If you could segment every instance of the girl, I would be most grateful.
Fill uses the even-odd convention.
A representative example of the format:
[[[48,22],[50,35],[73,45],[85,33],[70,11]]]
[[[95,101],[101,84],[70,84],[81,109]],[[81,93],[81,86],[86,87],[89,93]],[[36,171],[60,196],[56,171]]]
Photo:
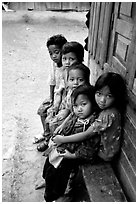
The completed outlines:
[[[91,138],[97,133],[99,133],[101,137],[100,147],[98,152],[98,156],[104,160],[107,161],[111,161],[118,153],[120,149],[121,135],[121,133],[126,105],[126,86],[125,82],[121,76],[119,74],[111,72],[107,72],[109,73],[105,73],[99,77],[95,85],[95,99],[97,104],[101,111],[98,118],[85,132],[71,135],[72,136],[65,137],[58,135],[52,139],[52,140],[58,144],[72,142],[84,141],[87,139]],[[107,117],[109,118],[109,122],[108,123],[106,119]]]
[[[73,42],[68,42],[63,45],[62,52],[62,62],[64,73],[63,71],[63,76],[65,85],[65,89],[62,89],[62,98],[60,106],[57,107],[58,106],[54,105],[54,109],[52,106],[47,112],[47,116],[45,120],[45,130],[46,140],[42,143],[37,146],[37,150],[42,152],[46,150],[48,146],[47,145],[50,136],[50,132],[51,128],[50,129],[49,126],[50,124],[50,127],[55,127],[55,126],[58,120],[61,124],[61,121],[67,117],[69,113],[69,108],[66,108],[66,100],[68,101],[69,96],[70,98],[70,91],[68,92],[67,75],[67,71],[70,66],[76,63],[81,63],[83,62],[84,54],[84,49],[82,45],[80,43],[72,41]],[[66,97],[67,92],[68,94]],[[52,128],[53,131],[54,128]],[[67,103],[68,105],[68,102]],[[56,110],[55,108],[56,107]]]
[[[50,99],[46,99],[40,106],[37,112],[40,116],[43,127],[43,133],[35,136],[34,141],[34,143],[37,143],[44,139],[45,139],[46,133],[45,123],[45,119],[47,115],[47,111],[52,105],[54,101],[54,108],[52,109],[58,110],[61,100],[61,94],[62,90],[65,86],[63,76],[63,70],[61,58],[61,51],[63,46],[67,41],[65,37],[61,35],[58,34],[53,36],[48,39],[46,45],[48,49],[50,57],[53,62],[53,65],[51,70],[49,82],[50,86]]]
[[[51,144],[51,151],[48,156],[45,163],[43,171],[43,177],[45,180],[46,185],[44,199],[45,197],[46,202],[50,202],[58,198],[64,194],[69,178],[71,171],[77,169],[80,163],[89,161],[93,162],[96,154],[98,150],[100,142],[100,136],[97,134],[90,139],[84,141],[86,142],[70,143],[61,145],[56,147]],[[71,96],[73,106],[73,110],[70,118],[64,127],[62,134],[66,137],[71,134],[74,134],[78,132],[82,132],[86,130],[94,121],[96,116],[95,112],[96,108],[96,105],[94,97],[94,88],[91,86],[82,85],[76,88],[75,88]],[[52,150],[57,150],[55,155],[55,151]]]

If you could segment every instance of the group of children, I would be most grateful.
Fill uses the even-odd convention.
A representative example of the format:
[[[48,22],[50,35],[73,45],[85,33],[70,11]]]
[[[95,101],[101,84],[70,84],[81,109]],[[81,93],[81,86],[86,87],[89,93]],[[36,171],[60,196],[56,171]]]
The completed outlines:
[[[47,46],[53,64],[50,81],[50,99],[44,101],[38,110],[38,114],[40,115],[44,131],[43,134],[35,137],[35,143],[41,142],[37,147],[38,151],[44,152],[46,159],[43,169],[43,174],[42,176],[45,181],[45,192],[44,197],[46,202],[51,202],[57,200],[61,197],[64,196],[67,186],[71,184],[79,169],[80,164],[88,162],[92,164],[95,160],[102,159],[105,161],[111,161],[118,155],[121,144],[121,136],[123,121],[123,116],[125,111],[126,101],[126,87],[124,79],[118,73],[109,72],[102,74],[97,80],[95,86],[92,86],[89,81],[90,75],[90,71],[88,67],[83,64],[84,54],[84,48],[79,42],[68,42],[64,36],[60,35],[55,35],[48,39]]]

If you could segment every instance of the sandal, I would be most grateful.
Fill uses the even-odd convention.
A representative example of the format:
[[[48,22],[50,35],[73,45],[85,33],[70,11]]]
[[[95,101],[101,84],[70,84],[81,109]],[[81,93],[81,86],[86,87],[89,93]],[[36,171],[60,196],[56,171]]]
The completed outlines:
[[[45,141],[43,142],[37,146],[37,150],[41,152],[45,151],[48,147],[48,142]]]

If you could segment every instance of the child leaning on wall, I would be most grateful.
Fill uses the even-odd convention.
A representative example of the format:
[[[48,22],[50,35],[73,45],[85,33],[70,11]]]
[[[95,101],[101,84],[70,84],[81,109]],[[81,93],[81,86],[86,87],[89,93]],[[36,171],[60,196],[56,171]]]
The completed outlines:
[[[61,59],[61,51],[63,46],[67,41],[65,37],[63,35],[59,34],[58,35],[54,35],[50,37],[47,41],[46,45],[48,49],[50,57],[53,62],[50,72],[49,87],[50,85],[50,99],[46,99],[40,106],[37,112],[40,116],[43,128],[43,133],[41,134],[36,135],[34,139],[34,143],[36,143],[40,141],[45,138],[46,133],[45,126],[45,119],[47,115],[47,111],[53,104],[54,101],[54,107],[55,111],[58,111],[58,107],[60,106],[61,98],[61,94],[64,87],[65,86],[63,76],[63,69]]]

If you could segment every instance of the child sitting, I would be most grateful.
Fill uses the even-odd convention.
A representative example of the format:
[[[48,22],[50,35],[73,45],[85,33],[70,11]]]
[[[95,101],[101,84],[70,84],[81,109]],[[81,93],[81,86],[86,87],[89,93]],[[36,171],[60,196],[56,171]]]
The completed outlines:
[[[64,194],[69,178],[70,174],[74,169],[78,168],[79,164],[83,162],[93,162],[99,148],[100,140],[100,136],[97,134],[90,139],[84,141],[86,142],[70,143],[61,145],[56,147],[56,146],[51,145],[51,151],[48,156],[45,163],[43,171],[43,177],[45,180],[46,185],[44,199],[45,197],[46,202],[50,202],[58,198]],[[72,99],[73,109],[71,116],[67,123],[65,125],[62,134],[66,137],[71,134],[77,134],[78,132],[82,132],[86,130],[95,121],[96,115],[95,113],[96,109],[96,105],[94,97],[94,90],[92,86],[82,85],[76,88],[75,88],[71,96]]]
[[[46,99],[40,106],[37,112],[40,116],[43,127],[44,132],[42,134],[36,135],[34,139],[34,143],[37,143],[42,140],[45,139],[46,134],[45,123],[45,119],[47,115],[47,111],[53,104],[54,101],[54,108],[57,112],[60,105],[61,99],[61,93],[63,89],[65,86],[63,76],[63,69],[61,59],[61,51],[63,46],[67,41],[65,37],[61,35],[54,35],[48,39],[46,44],[51,58],[53,62],[53,65],[51,71],[49,83],[50,85],[50,99]]]

